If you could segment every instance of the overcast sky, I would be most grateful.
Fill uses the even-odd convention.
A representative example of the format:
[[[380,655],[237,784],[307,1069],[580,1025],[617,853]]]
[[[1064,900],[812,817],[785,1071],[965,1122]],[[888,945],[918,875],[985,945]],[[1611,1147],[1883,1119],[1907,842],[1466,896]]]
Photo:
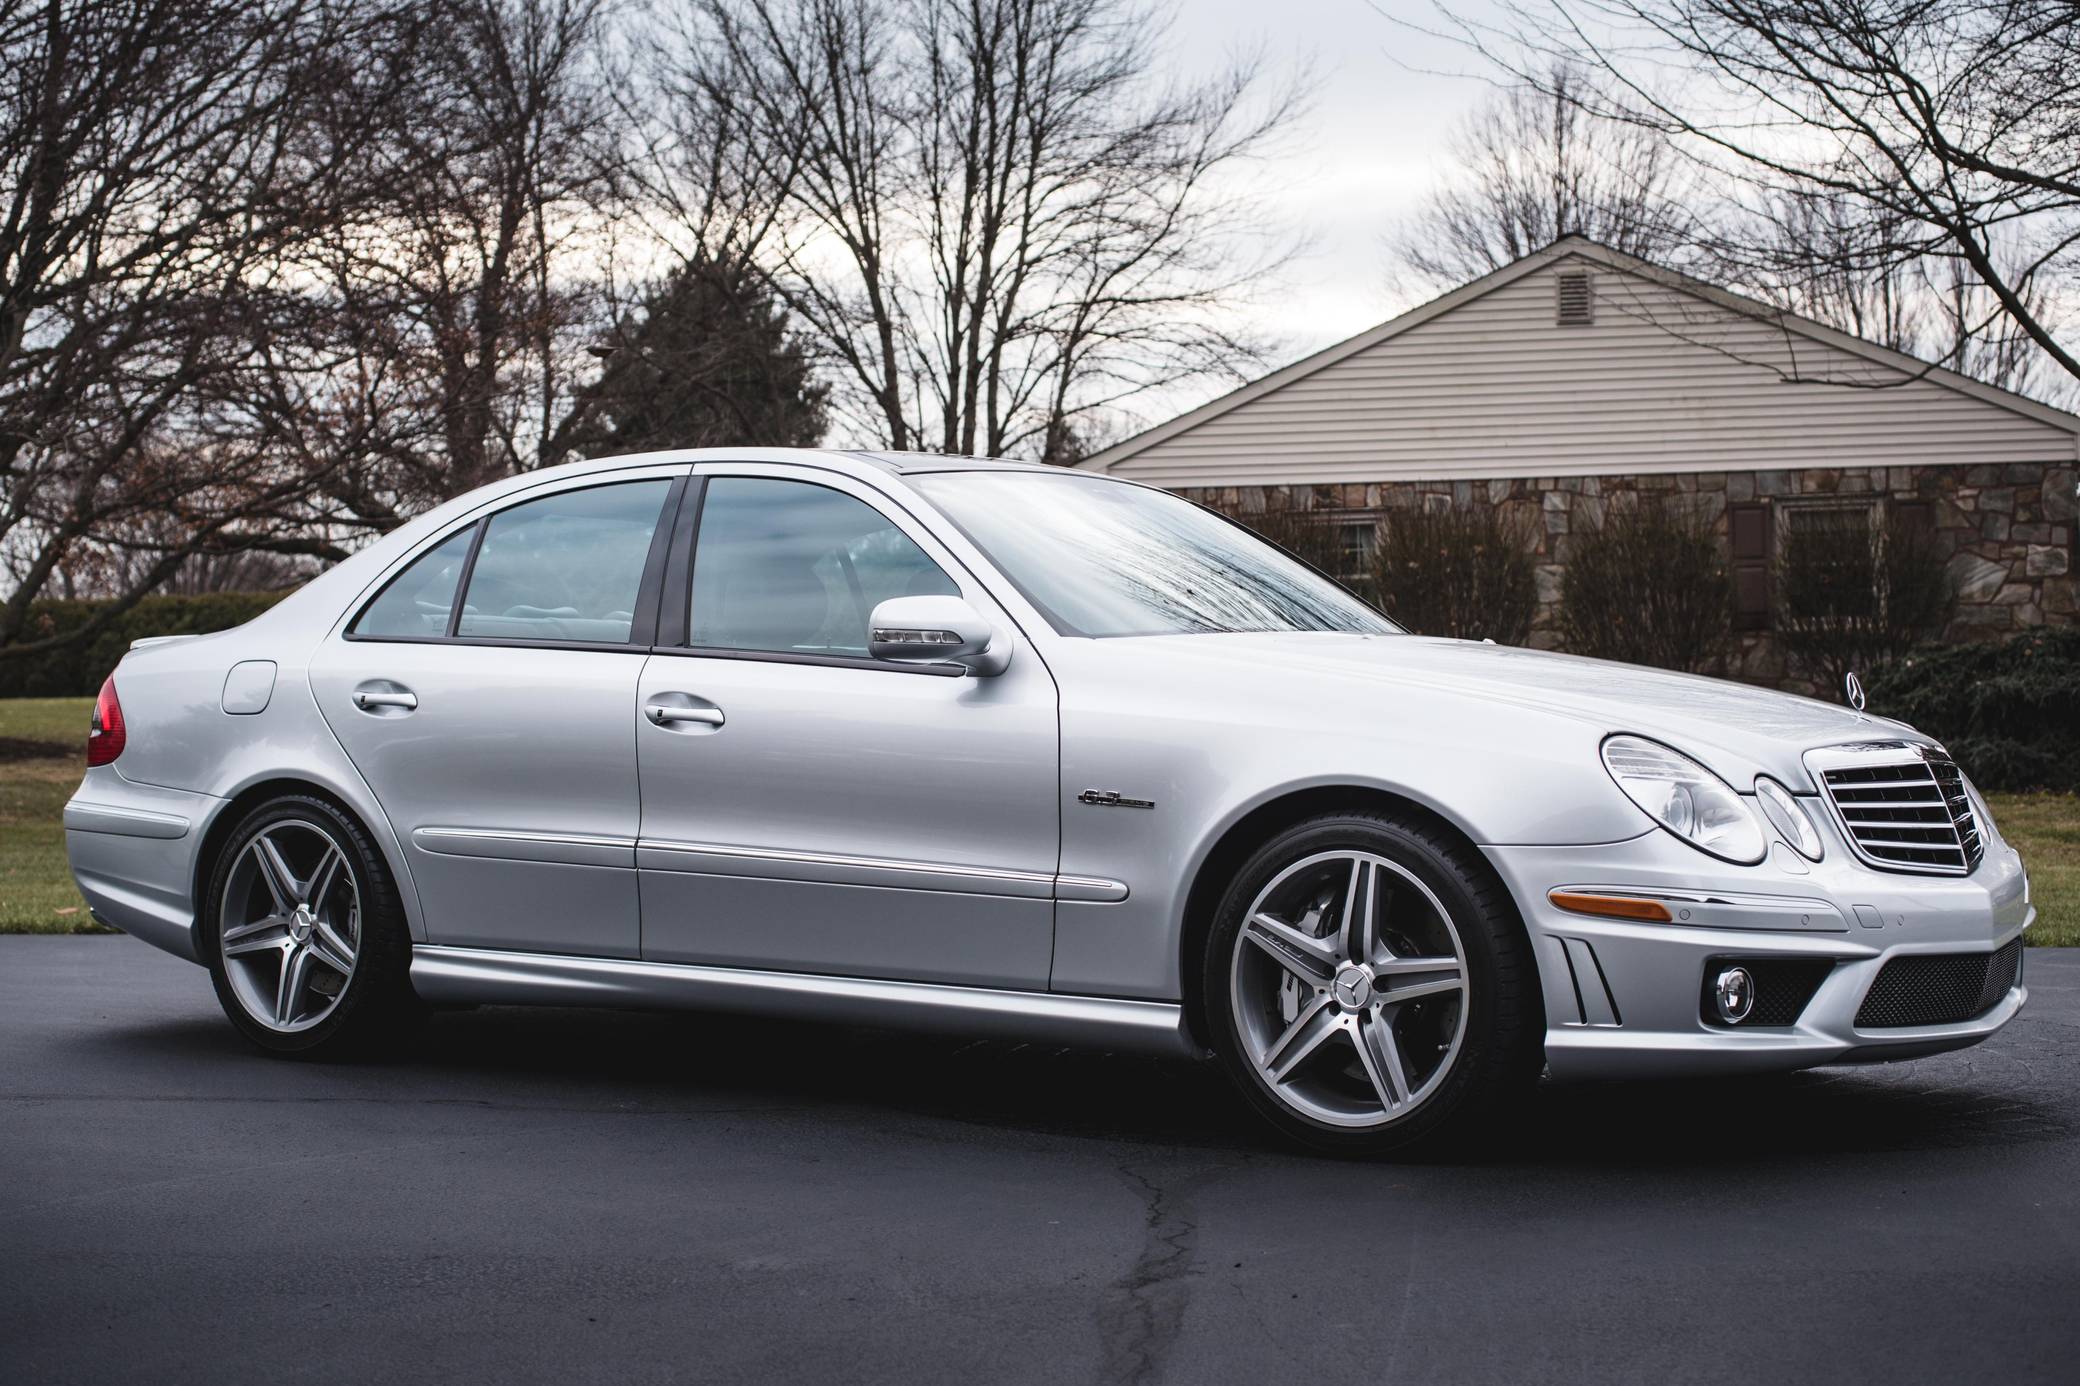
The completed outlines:
[[[1473,61],[1455,46],[1392,23],[1364,0],[1179,0],[1172,35],[1177,59],[1188,72],[1213,70],[1235,48],[1262,45],[1283,74],[1311,62],[1316,79],[1311,108],[1271,173],[1280,213],[1314,238],[1310,252],[1288,268],[1282,288],[1257,309],[1260,324],[1281,337],[1285,361],[1372,326],[1407,304],[1389,294],[1382,238],[1436,177],[1440,142],[1452,124],[1490,90],[1472,71]],[[1434,13],[1425,0],[1381,0],[1381,7],[1420,23]]]

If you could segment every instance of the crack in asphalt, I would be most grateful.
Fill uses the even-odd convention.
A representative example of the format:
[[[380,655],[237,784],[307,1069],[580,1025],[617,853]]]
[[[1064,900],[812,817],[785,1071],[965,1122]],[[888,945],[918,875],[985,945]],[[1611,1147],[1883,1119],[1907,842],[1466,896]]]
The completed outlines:
[[[1158,1380],[1168,1351],[1178,1336],[1191,1289],[1198,1230],[1194,1210],[1182,1191],[1124,1164],[1118,1170],[1145,1202],[1143,1243],[1134,1265],[1113,1285],[1099,1307],[1103,1360],[1101,1378],[1105,1382],[1142,1383]]]

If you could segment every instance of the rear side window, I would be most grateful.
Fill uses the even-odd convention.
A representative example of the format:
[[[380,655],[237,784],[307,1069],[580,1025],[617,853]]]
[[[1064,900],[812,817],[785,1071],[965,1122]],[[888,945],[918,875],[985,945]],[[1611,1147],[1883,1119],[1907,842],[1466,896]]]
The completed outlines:
[[[867,628],[873,607],[884,599],[906,595],[959,595],[958,585],[908,537],[872,506],[827,486],[788,480],[738,477],[710,480],[702,505],[691,589],[691,644],[711,648],[858,657],[867,655]]]
[[[470,525],[416,560],[369,605],[355,622],[349,634],[373,638],[435,638],[447,635],[455,593],[477,528]]]
[[[629,640],[647,556],[672,482],[661,479],[602,486],[552,495],[492,515],[469,580],[457,634],[464,637],[607,643]]]

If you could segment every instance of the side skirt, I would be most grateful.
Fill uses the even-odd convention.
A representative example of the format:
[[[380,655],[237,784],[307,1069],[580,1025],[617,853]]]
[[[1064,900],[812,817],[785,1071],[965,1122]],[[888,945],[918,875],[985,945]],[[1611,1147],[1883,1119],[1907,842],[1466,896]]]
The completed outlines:
[[[1186,1029],[1182,1008],[1173,1003],[642,961],[572,957],[482,949],[415,945],[410,973],[415,990],[429,1002],[699,1009],[913,1029],[1044,1043],[1194,1057],[1201,1053]]]

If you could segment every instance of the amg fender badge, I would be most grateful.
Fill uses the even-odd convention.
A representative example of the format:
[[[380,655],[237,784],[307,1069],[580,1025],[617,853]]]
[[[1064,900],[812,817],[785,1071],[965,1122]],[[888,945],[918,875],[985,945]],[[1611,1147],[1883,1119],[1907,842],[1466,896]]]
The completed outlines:
[[[1152,800],[1124,797],[1116,791],[1103,791],[1088,789],[1077,795],[1079,802],[1093,806],[1122,807],[1152,810],[1156,806]]]

